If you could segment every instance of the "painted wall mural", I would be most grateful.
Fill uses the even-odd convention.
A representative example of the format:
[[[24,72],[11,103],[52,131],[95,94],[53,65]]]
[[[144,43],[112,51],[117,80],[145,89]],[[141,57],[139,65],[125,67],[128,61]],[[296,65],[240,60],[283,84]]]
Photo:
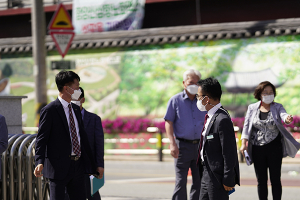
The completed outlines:
[[[192,68],[199,70],[204,78],[211,76],[218,78],[222,85],[224,93],[221,101],[223,105],[231,111],[232,115],[243,116],[249,104],[256,101],[253,97],[253,87],[262,81],[268,80],[278,86],[276,101],[282,103],[288,112],[294,115],[300,114],[300,100],[299,96],[300,82],[300,36],[282,36],[278,37],[271,37],[231,40],[205,41],[131,47],[124,48],[71,50],[64,59],[76,62],[74,71],[82,78],[80,84],[84,88],[87,101],[84,106],[88,110],[96,113],[104,119],[112,119],[118,117],[132,117],[163,118],[169,98],[182,90],[182,75],[185,70]],[[3,55],[0,60],[0,95],[25,95],[29,97],[23,100],[23,114],[25,126],[34,126],[34,107],[35,95],[34,91],[33,60],[30,55]],[[55,100],[58,94],[54,78],[58,70],[51,70],[50,63],[62,59],[55,52],[51,52],[47,57],[48,71],[47,75],[48,95],[49,102]]]

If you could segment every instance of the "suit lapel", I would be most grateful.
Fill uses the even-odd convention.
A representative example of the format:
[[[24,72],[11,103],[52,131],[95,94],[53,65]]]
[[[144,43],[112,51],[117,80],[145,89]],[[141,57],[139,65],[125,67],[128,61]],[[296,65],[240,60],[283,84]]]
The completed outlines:
[[[255,102],[254,109],[252,112],[253,112],[251,116],[249,127],[249,130],[248,130],[250,134],[252,127],[252,123],[254,119],[254,118],[256,115],[258,111],[259,107],[261,103],[261,101],[260,101],[256,103]]]
[[[55,100],[56,108],[63,122],[64,126],[66,129],[69,134],[69,128],[66,116],[64,110],[64,109],[61,103],[58,98]]]
[[[210,125],[209,123],[208,127],[206,131],[206,134],[207,136],[216,118],[219,113],[215,113],[212,117],[211,121],[210,119]]]
[[[205,145],[206,139],[208,137],[206,137],[209,133],[212,126],[213,125],[216,118],[219,114],[219,110],[215,111],[217,112],[212,116],[212,118],[209,123],[208,127],[206,131],[205,136],[203,139]]]
[[[78,109],[78,107],[73,104],[71,104],[72,106],[72,108],[75,114],[78,124],[81,125],[81,121],[80,118],[81,120],[80,109]]]
[[[87,128],[88,125],[90,120],[90,116],[88,112],[85,110],[84,111],[84,120],[83,118],[85,128]]]
[[[276,109],[273,103],[271,103],[270,108],[272,116],[276,124],[278,124],[278,116],[276,110]]]

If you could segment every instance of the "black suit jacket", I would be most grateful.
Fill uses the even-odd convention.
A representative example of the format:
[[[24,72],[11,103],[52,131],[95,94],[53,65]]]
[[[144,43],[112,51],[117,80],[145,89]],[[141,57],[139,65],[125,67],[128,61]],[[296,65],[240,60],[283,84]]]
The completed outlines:
[[[206,135],[203,139],[204,144],[203,148],[203,155],[205,164],[208,168],[208,171],[214,185],[219,188],[223,187],[223,184],[230,187],[234,187],[236,184],[240,185],[239,166],[237,154],[237,149],[235,135],[232,121],[227,111],[225,111],[222,107],[216,111],[211,120],[206,132]],[[199,164],[200,168],[203,166]]]
[[[62,105],[58,98],[56,100],[50,103],[44,107],[41,111],[38,133],[36,139],[35,157],[35,161],[36,165],[40,164],[44,165],[43,173],[44,177],[52,179],[63,179],[67,176],[71,161],[70,157],[71,155],[72,147],[69,129],[67,119]],[[86,133],[84,129],[82,118],[79,105],[71,104],[77,119],[79,128],[81,151],[81,158],[84,164],[85,173],[94,174],[96,173],[96,168],[88,142]]]
[[[84,110],[83,120],[84,124],[85,130],[87,134],[93,157],[95,158],[96,166],[104,168],[104,136],[102,124],[101,119],[99,116],[93,113]]]

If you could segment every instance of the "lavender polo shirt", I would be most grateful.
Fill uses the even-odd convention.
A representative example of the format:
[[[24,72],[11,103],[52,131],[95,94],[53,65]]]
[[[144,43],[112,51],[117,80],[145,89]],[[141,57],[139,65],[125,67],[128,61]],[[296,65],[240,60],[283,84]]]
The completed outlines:
[[[197,97],[192,102],[189,98],[185,90],[175,95],[170,99],[168,103],[166,115],[165,115],[164,119],[173,122],[173,126],[174,132],[175,137],[191,140],[200,139],[202,130],[204,123],[205,114],[208,112],[204,112],[200,111],[197,107]]]

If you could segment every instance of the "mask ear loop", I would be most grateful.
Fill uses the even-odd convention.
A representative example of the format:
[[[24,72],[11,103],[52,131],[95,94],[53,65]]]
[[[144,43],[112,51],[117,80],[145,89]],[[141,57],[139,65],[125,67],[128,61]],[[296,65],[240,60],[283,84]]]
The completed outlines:
[[[217,105],[213,105],[208,102],[205,106],[208,104],[214,107]],[[209,98],[208,95],[207,97]]]
[[[67,91],[68,94],[72,96],[72,94],[71,94]],[[67,86],[68,87],[70,88],[71,87]],[[71,89],[72,89],[73,88],[71,88]]]
[[[202,103],[202,102],[205,98],[206,97],[210,98],[208,96],[204,96],[204,97],[201,101],[201,105]],[[207,101],[206,105],[202,105],[205,107],[209,104],[208,103]]]

